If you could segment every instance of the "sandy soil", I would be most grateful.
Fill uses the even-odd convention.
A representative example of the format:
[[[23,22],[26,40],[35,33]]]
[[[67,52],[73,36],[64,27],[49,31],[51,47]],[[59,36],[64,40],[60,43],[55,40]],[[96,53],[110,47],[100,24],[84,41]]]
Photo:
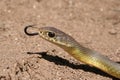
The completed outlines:
[[[32,24],[37,24],[37,27],[52,26],[57,28],[67,33],[72,36],[79,42],[84,46],[88,47],[99,52],[104,55],[108,57],[112,60],[116,62],[120,62],[120,0],[0,0],[0,80],[118,80],[114,78],[95,68],[89,66],[78,61],[73,58],[67,53],[60,48],[42,39],[38,36],[30,37],[26,35],[25,36],[24,30],[23,32],[25,26]],[[29,52],[35,53],[37,54],[28,54]]]

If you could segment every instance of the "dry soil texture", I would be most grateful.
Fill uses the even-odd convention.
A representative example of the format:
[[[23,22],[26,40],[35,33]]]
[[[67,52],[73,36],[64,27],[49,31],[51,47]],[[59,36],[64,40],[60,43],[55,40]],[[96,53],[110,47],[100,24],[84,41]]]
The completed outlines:
[[[31,24],[36,24],[37,27],[52,26],[61,30],[72,36],[82,45],[97,51],[104,55],[108,57],[112,60],[116,62],[120,62],[120,0],[0,0],[0,80],[116,80],[116,79],[95,68],[91,67],[76,60],[60,48],[42,39],[38,36],[32,36],[34,37],[27,36],[24,32],[24,27]],[[35,54],[28,54],[29,52],[32,53],[37,53]]]

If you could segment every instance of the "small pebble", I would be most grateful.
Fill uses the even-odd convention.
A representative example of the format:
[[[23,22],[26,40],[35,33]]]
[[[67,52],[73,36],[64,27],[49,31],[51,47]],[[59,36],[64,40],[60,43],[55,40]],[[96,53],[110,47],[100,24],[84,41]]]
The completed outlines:
[[[111,29],[109,32],[109,34],[114,35],[118,34],[116,33],[118,32],[114,29]]]
[[[16,42],[18,39],[19,38],[15,38]]]
[[[103,11],[105,10],[102,8],[100,8],[101,13]]]
[[[33,8],[36,9],[36,5],[33,5]]]

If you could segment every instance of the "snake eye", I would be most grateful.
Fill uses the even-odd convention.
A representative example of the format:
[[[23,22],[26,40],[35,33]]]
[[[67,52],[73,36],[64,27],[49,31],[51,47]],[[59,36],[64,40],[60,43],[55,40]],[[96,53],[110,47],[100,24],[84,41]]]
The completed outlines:
[[[48,32],[48,36],[52,38],[55,37],[55,33],[53,32]]]

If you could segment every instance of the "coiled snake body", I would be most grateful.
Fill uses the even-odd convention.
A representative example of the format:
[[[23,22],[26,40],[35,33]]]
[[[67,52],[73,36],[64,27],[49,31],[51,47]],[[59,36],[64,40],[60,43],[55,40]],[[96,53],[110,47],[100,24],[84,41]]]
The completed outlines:
[[[26,34],[31,36],[36,35],[38,35],[44,39],[48,41],[57,45],[63,49],[71,55],[78,60],[87,64],[91,66],[93,66],[100,69],[101,70],[119,79],[120,79],[120,64],[114,62],[106,57],[102,55],[97,52],[82,46],[83,45],[81,45],[74,39],[70,36],[63,32],[55,28],[51,27],[44,27],[40,28],[34,27],[31,25],[30,26],[26,26],[25,28],[25,32]],[[30,27],[35,29],[39,32],[32,33],[28,33],[27,30]]]

